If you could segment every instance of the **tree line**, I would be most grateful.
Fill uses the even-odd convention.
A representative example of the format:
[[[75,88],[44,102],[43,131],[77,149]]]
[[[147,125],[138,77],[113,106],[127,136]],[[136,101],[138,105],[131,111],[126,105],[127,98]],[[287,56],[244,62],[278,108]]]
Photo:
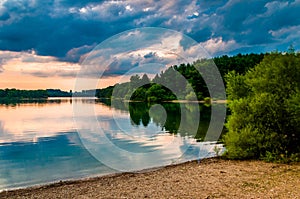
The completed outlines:
[[[7,89],[0,89],[0,99],[5,100],[10,100],[29,99],[45,99],[49,97],[72,97],[72,92],[69,92],[63,91],[59,89],[50,89],[42,90],[44,89],[32,90],[22,90],[13,88],[11,89],[5,88]]]
[[[145,74],[141,76],[135,75],[130,78],[130,81],[105,88],[96,90],[96,96],[100,98],[111,98],[111,97],[137,101],[155,101],[186,100],[190,100],[194,99],[198,100],[202,100],[210,96],[206,83],[199,72],[199,68],[209,64],[215,63],[224,81],[224,78],[227,73],[234,70],[240,74],[244,74],[249,69],[260,63],[266,54],[240,54],[230,57],[226,55],[220,57],[216,57],[212,59],[205,59],[199,60],[191,64],[190,63],[177,65],[172,66],[158,74],[157,73],[153,79],[151,79]]]
[[[48,96],[48,94],[46,90],[22,90],[16,89],[12,88],[14,89],[0,89],[0,98],[13,99],[25,99],[42,98],[47,98]]]

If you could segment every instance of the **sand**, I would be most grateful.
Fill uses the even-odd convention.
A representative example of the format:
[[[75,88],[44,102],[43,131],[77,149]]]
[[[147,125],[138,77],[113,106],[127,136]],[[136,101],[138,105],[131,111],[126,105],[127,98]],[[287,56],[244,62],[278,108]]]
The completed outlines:
[[[282,164],[268,163],[260,161],[240,161],[224,160],[216,158],[202,160],[199,164],[195,161],[140,172],[116,174],[107,176],[82,180],[62,182],[43,186],[4,192],[0,193],[0,198],[85,198],[184,198],[285,198],[300,198],[300,163],[292,164]]]

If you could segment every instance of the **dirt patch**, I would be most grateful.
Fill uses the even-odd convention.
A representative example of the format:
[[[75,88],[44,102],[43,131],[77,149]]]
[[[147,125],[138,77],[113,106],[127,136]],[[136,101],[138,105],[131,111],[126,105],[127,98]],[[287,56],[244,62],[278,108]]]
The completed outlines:
[[[232,161],[213,158],[211,159],[202,160],[199,164],[195,161],[182,164],[169,166],[162,168],[135,173],[124,173],[83,180],[63,182],[40,187],[36,187],[5,192],[0,193],[0,198],[101,198],[294,198],[300,198],[300,163],[290,165],[269,163],[258,161]]]

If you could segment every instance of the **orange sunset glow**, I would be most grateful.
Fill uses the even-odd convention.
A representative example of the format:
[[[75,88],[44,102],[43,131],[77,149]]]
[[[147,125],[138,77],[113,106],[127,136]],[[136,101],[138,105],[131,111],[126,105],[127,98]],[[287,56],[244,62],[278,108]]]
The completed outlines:
[[[0,55],[8,55],[11,57],[9,59],[5,60],[3,66],[2,64],[3,71],[0,75],[0,89],[9,88],[24,89],[28,90],[33,89],[39,89],[56,88],[67,91],[73,90],[75,85],[77,72],[78,72],[81,66],[77,63],[72,63],[60,61],[53,57],[49,56],[39,56],[31,52],[20,52],[22,53],[4,51],[0,51]],[[97,88],[103,88],[112,85],[116,83],[117,79],[113,77],[103,77],[98,84]],[[83,88],[86,89],[94,89],[92,88]]]

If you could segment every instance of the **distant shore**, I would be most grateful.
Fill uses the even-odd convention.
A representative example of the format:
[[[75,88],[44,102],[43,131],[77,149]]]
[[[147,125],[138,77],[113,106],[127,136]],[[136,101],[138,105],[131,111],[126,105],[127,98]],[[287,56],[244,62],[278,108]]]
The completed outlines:
[[[116,174],[94,178],[56,183],[48,185],[10,191],[5,191],[0,194],[0,198],[300,198],[300,163],[288,165],[284,164],[268,163],[260,161],[242,161],[224,160],[216,158],[204,159],[199,163],[196,161],[189,162],[177,165],[173,165],[155,169],[147,170],[141,172]]]

